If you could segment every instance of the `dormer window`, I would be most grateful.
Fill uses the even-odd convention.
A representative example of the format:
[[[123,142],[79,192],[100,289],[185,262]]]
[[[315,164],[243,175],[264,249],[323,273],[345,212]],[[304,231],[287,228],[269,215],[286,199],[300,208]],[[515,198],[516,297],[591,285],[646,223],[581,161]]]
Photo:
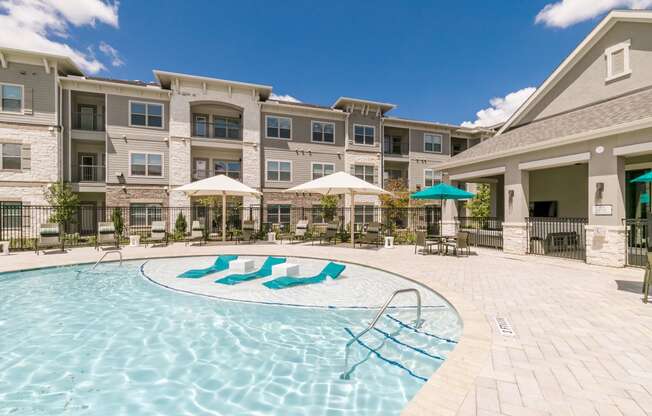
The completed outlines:
[[[606,64],[606,81],[608,82],[631,74],[630,61],[630,48],[631,40],[626,41],[612,46],[605,50]]]

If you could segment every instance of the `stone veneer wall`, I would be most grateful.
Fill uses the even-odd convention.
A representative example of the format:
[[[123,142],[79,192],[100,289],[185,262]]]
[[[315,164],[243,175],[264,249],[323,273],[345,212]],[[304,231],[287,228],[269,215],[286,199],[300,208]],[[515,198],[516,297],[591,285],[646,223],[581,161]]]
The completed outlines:
[[[164,207],[168,206],[169,197],[163,186],[158,187],[152,186],[144,186],[126,185],[126,189],[124,191],[121,186],[107,186],[106,193],[106,207],[128,207],[132,203],[161,203]]]
[[[586,225],[586,262],[590,264],[615,267],[623,267],[626,263],[625,254],[626,256],[626,226],[619,226]]]
[[[46,206],[48,204],[44,196],[45,184],[40,184],[24,185],[19,183],[13,184],[9,183],[0,184],[0,200],[5,201],[21,201],[24,205],[41,206]]]
[[[527,223],[503,223],[503,250],[505,253],[516,254],[526,254],[528,249],[527,232]]]
[[[50,132],[46,126],[34,126],[18,125],[0,124],[0,143],[9,143],[29,145],[30,165],[28,169],[24,169],[20,171],[10,171],[0,170],[0,182],[10,181],[29,182],[38,182],[47,183],[56,182],[59,178],[60,162],[59,164],[58,135],[56,131]]]

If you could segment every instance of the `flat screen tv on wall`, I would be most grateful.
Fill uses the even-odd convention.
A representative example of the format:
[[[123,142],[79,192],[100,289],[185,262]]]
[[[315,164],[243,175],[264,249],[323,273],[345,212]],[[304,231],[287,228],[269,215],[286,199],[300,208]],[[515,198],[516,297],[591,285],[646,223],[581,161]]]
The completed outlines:
[[[558,213],[558,205],[557,201],[535,201],[529,203],[529,215],[532,217],[557,217]]]

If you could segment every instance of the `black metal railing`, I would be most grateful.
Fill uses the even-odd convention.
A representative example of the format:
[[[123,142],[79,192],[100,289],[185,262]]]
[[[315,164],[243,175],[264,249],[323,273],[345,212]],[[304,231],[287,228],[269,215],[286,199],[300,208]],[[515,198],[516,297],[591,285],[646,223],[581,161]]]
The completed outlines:
[[[586,260],[586,232],[585,228],[588,223],[588,218],[561,218],[539,217],[526,217],[528,245],[528,254],[535,254],[579,260]]]
[[[106,180],[106,170],[105,166],[95,165],[80,165],[76,166],[73,166],[72,172],[73,172],[72,182],[81,182],[100,183],[104,183]]]
[[[191,133],[193,137],[226,139],[231,140],[241,140],[242,138],[240,125],[233,122],[229,123],[228,125],[223,123],[214,123],[205,121],[193,120],[191,123]]]
[[[105,131],[105,121],[104,114],[74,112],[72,115],[72,129],[80,130],[93,131]]]
[[[478,246],[501,249],[503,248],[503,229],[502,220],[495,217],[455,217],[458,224],[458,231],[469,232],[469,242],[471,245]]]
[[[647,243],[646,239],[647,235],[647,219],[625,219],[624,221],[626,228],[626,265],[637,267],[647,267]]]

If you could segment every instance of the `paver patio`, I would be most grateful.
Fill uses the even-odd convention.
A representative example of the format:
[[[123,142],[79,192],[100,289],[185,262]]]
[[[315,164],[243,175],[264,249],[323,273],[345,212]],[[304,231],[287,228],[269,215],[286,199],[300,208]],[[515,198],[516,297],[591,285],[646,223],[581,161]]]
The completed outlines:
[[[164,248],[123,248],[125,259],[180,255],[199,255],[220,253],[301,256],[338,259],[374,266],[398,273],[431,287],[452,302],[459,310],[465,325],[460,344],[447,361],[408,405],[404,414],[451,415],[652,415],[652,305],[643,305],[640,293],[643,271],[639,269],[614,269],[591,266],[578,262],[536,257],[509,256],[497,251],[475,249],[476,254],[466,258],[414,255],[412,246],[393,249],[357,249],[303,245],[256,245],[187,247],[179,244]],[[36,255],[32,253],[19,253],[0,258],[0,271],[42,266],[95,261],[100,256],[94,249],[78,248],[66,254]],[[504,318],[513,328],[515,336],[502,336],[495,321],[496,317]]]

